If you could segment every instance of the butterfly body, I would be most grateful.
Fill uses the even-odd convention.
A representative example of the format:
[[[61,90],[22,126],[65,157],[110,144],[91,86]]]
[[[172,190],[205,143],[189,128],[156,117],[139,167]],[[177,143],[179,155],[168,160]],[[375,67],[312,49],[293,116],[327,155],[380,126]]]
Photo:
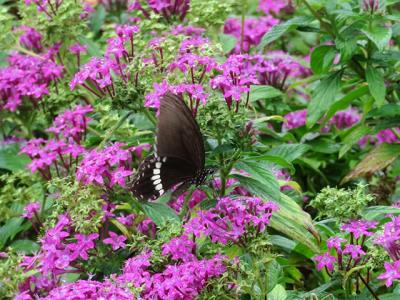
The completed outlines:
[[[199,185],[204,183],[207,175],[211,174],[211,170],[204,168],[205,161],[204,146],[202,136],[199,127],[182,97],[170,93],[161,98],[160,107],[159,120],[157,126],[157,138],[156,142],[155,153],[149,156],[140,164],[137,174],[133,180],[131,186],[131,190],[134,195],[141,200],[154,200],[164,194],[165,192],[178,184],[183,188],[191,184]]]

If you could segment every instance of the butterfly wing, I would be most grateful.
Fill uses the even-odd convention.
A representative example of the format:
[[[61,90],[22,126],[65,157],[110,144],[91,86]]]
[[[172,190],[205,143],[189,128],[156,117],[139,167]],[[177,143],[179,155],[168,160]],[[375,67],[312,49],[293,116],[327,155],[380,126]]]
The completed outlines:
[[[155,199],[159,197],[176,184],[191,179],[196,171],[195,166],[188,162],[175,157],[162,157],[151,155],[140,164],[138,172],[132,183],[131,190],[136,197],[142,200]]]
[[[180,182],[194,180],[199,173],[204,169],[204,146],[200,130],[190,110],[180,96],[169,93],[161,99],[160,110],[157,127],[157,134],[156,153],[146,158],[141,164],[137,174],[133,181],[131,190],[135,196],[142,200],[155,199],[163,194],[164,192]]]
[[[205,152],[203,140],[200,129],[193,116],[191,111],[187,106],[181,96],[178,96],[168,92],[162,99],[161,98],[159,119],[157,129],[157,155],[165,157],[175,157],[192,163],[198,171],[204,169],[205,158],[204,153]]]

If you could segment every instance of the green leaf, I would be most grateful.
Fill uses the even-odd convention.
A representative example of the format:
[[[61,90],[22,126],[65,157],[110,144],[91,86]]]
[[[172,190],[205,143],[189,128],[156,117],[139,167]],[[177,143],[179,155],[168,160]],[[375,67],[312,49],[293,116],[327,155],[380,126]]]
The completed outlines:
[[[14,250],[18,252],[21,252],[25,254],[32,254],[36,252],[40,249],[40,246],[35,242],[31,240],[25,239],[23,240],[17,240],[12,243],[11,243],[10,247]]]
[[[334,103],[332,105],[326,114],[324,120],[321,124],[320,128],[322,128],[334,115],[338,111],[346,109],[355,99],[359,98],[364,95],[368,92],[368,86],[364,85],[363,85],[353,90],[352,90],[342,98]]]
[[[392,34],[392,29],[389,27],[379,27],[375,26],[370,29],[365,29],[361,30],[367,37],[367,38],[375,44],[379,51],[381,51],[386,47],[387,47],[391,38]]]
[[[92,56],[101,57],[102,55],[101,49],[100,49],[99,45],[92,40],[82,35],[76,36],[79,43],[87,46],[88,55]]]
[[[343,141],[343,145],[340,149],[339,154],[339,158],[341,158],[363,137],[368,134],[372,131],[368,126],[367,128],[364,124],[360,124],[355,126],[354,126],[348,130],[348,134],[344,137]]]
[[[317,87],[316,87],[311,100],[308,106],[307,121],[307,127],[312,127],[331,106],[340,90],[341,78],[341,72],[335,72],[321,80]]]
[[[284,34],[290,31],[295,29],[300,26],[306,26],[311,24],[314,19],[314,18],[302,16],[300,17],[296,17],[285,22],[280,24],[276,25],[264,35],[260,43],[256,49],[261,50],[266,46],[272,42],[279,38]]]
[[[172,210],[169,206],[160,203],[146,202],[147,203],[142,203],[142,206],[146,214],[153,220],[156,225],[161,226],[167,220],[173,220],[180,221],[180,220],[178,216],[173,209]]]
[[[282,96],[282,92],[279,90],[271,86],[265,85],[252,85],[250,88],[250,93],[249,100],[252,102],[263,99],[268,99],[277,97]]]
[[[388,206],[369,206],[371,207],[367,207],[362,211],[361,215],[362,215],[364,219],[371,220],[377,220],[383,217],[386,217],[387,214],[395,214],[399,215],[400,213],[400,208]]]
[[[106,11],[104,6],[102,5],[98,5],[95,12],[91,14],[90,23],[90,27],[93,32],[96,33],[99,31],[104,23],[106,15]]]
[[[304,144],[281,144],[267,152],[267,155],[279,156],[286,160],[286,161],[291,162],[300,157],[312,148],[308,145]]]
[[[380,117],[386,117],[384,118],[391,117],[395,117],[400,116],[400,105],[396,104],[386,104],[379,108],[376,108],[368,113],[365,118]]]
[[[307,144],[311,146],[312,150],[315,152],[329,154],[335,153],[339,151],[340,147],[338,144],[330,139],[324,138],[320,138],[311,141],[307,143]]]
[[[19,217],[15,217],[10,219],[1,227],[0,228],[0,249],[2,249],[8,240],[13,238],[20,232],[24,230],[25,226],[22,225],[24,220],[24,219]]]
[[[388,293],[384,294],[380,294],[379,296],[379,300],[398,300],[400,296],[399,294],[395,293]]]
[[[266,297],[266,299],[271,300],[285,300],[287,296],[287,293],[285,289],[282,285],[278,284],[279,285],[276,285],[272,291],[268,293],[268,297]]]
[[[384,104],[386,92],[386,89],[383,76],[381,74],[378,69],[374,68],[370,65],[368,65],[366,71],[366,79],[368,84],[369,90],[371,94],[376,101],[378,107],[380,107]]]
[[[243,158],[243,161],[263,161],[270,162],[274,164],[278,165],[284,168],[288,168],[292,174],[293,172],[294,174],[295,170],[293,164],[282,157],[281,156],[271,155],[265,155],[261,156],[251,156]]]
[[[0,169],[5,169],[11,171],[23,170],[30,161],[29,157],[24,154],[20,155],[18,154],[19,152],[19,145],[16,143],[7,145],[3,146],[0,146]]]
[[[336,52],[334,46],[323,45],[316,48],[314,50],[311,55],[311,60],[310,65],[312,70],[314,74],[319,74],[327,72],[331,66],[336,54]]]
[[[296,242],[292,240],[287,238],[280,235],[270,235],[269,237],[269,241],[274,245],[280,247],[286,251],[290,253],[296,246],[297,244]]]
[[[219,41],[222,47],[223,52],[226,54],[230,53],[232,49],[236,46],[237,42],[237,40],[234,36],[220,33],[218,36]]]
[[[267,293],[271,292],[276,286],[280,277],[282,273],[282,268],[278,262],[274,259],[269,262],[266,267],[265,274],[266,272],[266,287]]]
[[[362,161],[358,163],[356,167],[342,180],[342,184],[355,178],[367,175],[370,175],[390,165],[400,154],[400,144],[388,144],[384,143],[379,145],[374,148],[366,155]]]
[[[275,176],[272,173],[265,165],[259,163],[247,161],[241,161],[236,164],[236,166],[239,170],[243,170],[249,174],[249,177],[237,174],[234,175],[249,191],[262,198],[265,200],[273,199],[278,201],[280,197],[280,188]]]

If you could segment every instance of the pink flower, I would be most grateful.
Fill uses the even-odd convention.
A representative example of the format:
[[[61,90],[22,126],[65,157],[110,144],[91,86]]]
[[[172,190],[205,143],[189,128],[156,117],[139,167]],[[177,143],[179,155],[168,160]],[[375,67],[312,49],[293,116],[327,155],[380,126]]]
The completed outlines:
[[[400,217],[399,216],[395,217],[392,217],[392,221],[385,223],[382,234],[378,235],[375,240],[375,243],[383,246],[390,256],[394,261],[400,260],[400,246],[399,242],[400,238]]]
[[[330,237],[326,242],[329,249],[335,248],[337,251],[341,250],[341,244],[347,240],[339,237]]]
[[[334,263],[336,263],[336,258],[328,253],[324,253],[324,254],[317,256],[316,255],[313,259],[317,262],[317,270],[320,271],[324,268],[326,267],[329,272],[332,272],[334,269]]]
[[[165,243],[162,247],[162,255],[166,255],[170,254],[172,259],[175,260],[181,260],[184,262],[192,261],[196,258],[194,254],[196,248],[196,244],[185,235],[171,239],[168,243]]]
[[[348,223],[341,226],[341,229],[350,233],[353,234],[356,239],[358,239],[362,236],[372,236],[373,234],[374,233],[367,231],[376,227],[377,223],[377,222],[373,221],[359,220],[353,220]]]
[[[192,234],[197,237],[204,236],[210,237],[212,242],[217,242],[222,244],[226,244],[230,241],[234,242],[238,242],[245,233],[253,232],[256,234],[263,232],[268,224],[273,212],[278,210],[278,206],[271,202],[265,202],[258,198],[246,197],[242,197],[238,199],[233,199],[229,197],[225,197],[218,200],[216,207],[205,211],[199,211],[196,217],[192,218],[189,222],[184,225],[185,230],[185,234]]]
[[[366,254],[362,249],[360,245],[358,245],[347,244],[344,249],[343,252],[343,254],[350,254],[353,259],[356,259]]]
[[[265,33],[269,31],[273,26],[279,23],[279,20],[269,15],[256,18],[246,18],[244,23],[243,50],[246,53],[250,51],[251,46],[258,45]],[[237,44],[233,52],[236,53],[241,53],[241,46],[242,32],[241,19],[230,18],[225,21],[224,29],[224,33],[234,36],[237,40]]]
[[[127,238],[123,235],[118,235],[115,233],[111,231],[109,231],[109,235],[110,237],[103,240],[103,243],[112,245],[112,248],[114,251],[119,249],[120,248],[125,248],[125,246],[126,246],[124,242]]]
[[[283,125],[282,128],[286,130],[294,129],[303,126],[305,126],[306,123],[307,109],[301,109],[303,110],[294,111],[287,114],[283,117],[287,120],[286,121]]]
[[[121,216],[120,217],[116,217],[117,220],[122,224],[126,226],[132,226],[133,224],[133,222],[136,216],[134,214],[130,214],[126,216],[121,214]]]
[[[378,276],[378,279],[385,280],[386,280],[385,286],[390,287],[393,283],[394,280],[396,280],[400,279],[400,261],[396,261],[392,263],[386,262],[384,264],[385,270],[386,272]]]
[[[76,43],[74,44],[69,47],[69,51],[74,54],[78,54],[85,53],[87,51],[87,47],[88,46],[84,45],[78,43]]]
[[[267,15],[269,15],[271,13],[277,14],[282,10],[288,6],[289,6],[288,0],[260,0],[258,10],[264,11],[263,12]]]
[[[28,219],[32,219],[35,215],[40,209],[41,206],[39,202],[32,202],[34,203],[29,203],[29,204],[25,206],[24,210],[24,214],[22,214],[22,217]]]

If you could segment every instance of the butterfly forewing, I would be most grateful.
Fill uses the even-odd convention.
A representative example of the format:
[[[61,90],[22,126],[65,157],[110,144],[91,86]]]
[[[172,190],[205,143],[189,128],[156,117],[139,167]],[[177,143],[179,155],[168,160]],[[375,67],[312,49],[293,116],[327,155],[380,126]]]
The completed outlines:
[[[162,156],[179,158],[193,163],[199,170],[204,168],[204,146],[202,136],[199,127],[194,118],[191,111],[186,105],[182,97],[170,93],[161,98],[159,119],[157,129],[157,154]]]
[[[132,183],[131,191],[141,200],[156,199],[169,189],[175,185],[182,182],[197,182],[196,179],[204,170],[204,146],[201,133],[198,125],[193,117],[191,112],[184,102],[182,97],[171,94],[168,94],[161,99],[159,119],[157,126],[157,137],[156,150],[154,154],[146,158],[141,164],[137,174]]]

